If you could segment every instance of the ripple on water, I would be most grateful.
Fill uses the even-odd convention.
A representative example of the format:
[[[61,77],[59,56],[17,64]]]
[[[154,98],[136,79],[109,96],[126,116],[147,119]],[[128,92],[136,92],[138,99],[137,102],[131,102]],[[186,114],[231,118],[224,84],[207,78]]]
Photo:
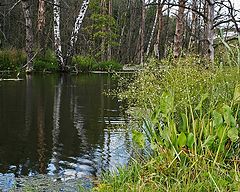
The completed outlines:
[[[15,183],[15,175],[11,173],[7,174],[1,174],[0,172],[0,191],[4,192],[8,192],[11,188],[12,189]]]

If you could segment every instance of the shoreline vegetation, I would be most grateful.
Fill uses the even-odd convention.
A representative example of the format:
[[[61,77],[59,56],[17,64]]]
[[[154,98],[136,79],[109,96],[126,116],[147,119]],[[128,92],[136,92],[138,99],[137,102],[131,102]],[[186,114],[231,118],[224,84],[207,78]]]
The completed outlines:
[[[101,71],[111,72],[116,71],[123,71],[123,65],[115,60],[111,60],[98,62],[93,57],[89,56],[83,56],[77,55],[72,58],[72,63],[65,72],[71,72],[78,73],[82,72]],[[0,72],[5,73],[25,73],[24,68],[26,67],[25,64],[27,61],[27,57],[25,52],[21,50],[11,49],[7,49],[5,50],[0,50]],[[57,59],[53,50],[47,50],[44,57],[36,56],[33,61],[33,68],[32,73],[36,72],[45,73],[53,73],[60,72]]]
[[[146,68],[129,81],[122,82],[124,88],[119,91],[120,98],[128,100],[129,108],[128,112],[133,120],[129,127],[132,131],[132,138],[137,148],[136,153],[129,165],[124,167],[119,167],[117,172],[112,173],[108,172],[103,174],[98,183],[93,190],[98,191],[191,191],[239,191],[240,187],[240,162],[239,133],[240,113],[239,109],[240,105],[240,78],[239,45],[234,51],[226,44],[226,52],[217,50],[219,55],[214,63],[196,55],[192,55],[176,59],[170,57],[159,61],[154,59],[150,60]]]

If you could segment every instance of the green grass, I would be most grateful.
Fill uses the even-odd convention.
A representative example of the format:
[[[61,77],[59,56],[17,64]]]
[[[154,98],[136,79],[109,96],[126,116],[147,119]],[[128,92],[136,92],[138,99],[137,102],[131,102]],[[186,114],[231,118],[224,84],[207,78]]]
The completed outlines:
[[[185,166],[175,163],[170,166],[160,159],[156,157],[148,160],[145,164],[141,164],[134,162],[130,167],[126,168],[121,168],[118,173],[106,175],[104,175],[104,178],[98,186],[93,190],[98,191],[150,191],[148,192],[157,191],[225,191],[238,191],[239,187],[239,170],[228,167],[223,167],[220,165],[214,165],[207,160],[201,159],[200,157],[196,160],[195,158]]]

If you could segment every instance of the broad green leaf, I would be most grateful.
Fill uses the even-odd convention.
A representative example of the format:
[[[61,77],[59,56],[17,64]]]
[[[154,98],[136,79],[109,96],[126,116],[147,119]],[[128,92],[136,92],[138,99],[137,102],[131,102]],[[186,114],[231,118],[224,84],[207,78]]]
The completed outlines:
[[[139,147],[143,148],[145,144],[145,139],[144,134],[136,130],[133,130],[132,133],[133,140]]]
[[[223,119],[221,114],[214,110],[212,114],[213,116],[213,125],[214,127],[218,127],[223,124]]]
[[[178,145],[181,147],[185,146],[187,141],[187,138],[184,132],[180,132],[182,133],[178,136],[178,140],[176,141],[178,141]]]
[[[232,110],[229,106],[225,105],[223,107],[223,114],[225,123],[231,127],[236,127],[236,121],[232,114]]]
[[[238,137],[238,132],[237,128],[233,128],[229,129],[227,134],[229,138],[230,138],[232,142],[236,142],[238,140],[239,136]]]
[[[215,136],[209,135],[203,144],[204,147],[210,147],[213,143],[215,139]]]
[[[194,137],[193,133],[189,133],[187,139],[187,144],[188,148],[192,149],[191,148],[193,147],[194,141]]]

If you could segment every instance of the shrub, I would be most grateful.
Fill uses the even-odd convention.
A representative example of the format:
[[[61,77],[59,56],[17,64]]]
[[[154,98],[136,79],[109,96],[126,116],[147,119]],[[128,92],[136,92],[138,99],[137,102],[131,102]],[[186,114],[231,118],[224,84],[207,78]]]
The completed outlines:
[[[86,72],[94,70],[105,71],[121,70],[122,69],[122,65],[119,63],[113,60],[107,61],[97,62],[93,57],[89,56],[82,56],[78,55],[73,57],[72,63],[79,71]]]
[[[11,49],[7,50],[1,50],[0,53],[0,70],[10,70],[10,71],[19,69],[20,67],[26,63],[26,55],[23,51],[14,49]]]
[[[93,57],[89,56],[84,56],[76,55],[78,56],[74,56],[72,62],[72,63],[77,69],[78,70],[84,72],[90,71],[93,70],[93,65],[94,67],[97,63],[95,59]]]
[[[57,71],[58,69],[58,64],[55,54],[52,50],[47,50],[44,57],[39,57],[39,56],[34,60],[33,65],[34,70],[39,71],[52,71],[50,72]]]

